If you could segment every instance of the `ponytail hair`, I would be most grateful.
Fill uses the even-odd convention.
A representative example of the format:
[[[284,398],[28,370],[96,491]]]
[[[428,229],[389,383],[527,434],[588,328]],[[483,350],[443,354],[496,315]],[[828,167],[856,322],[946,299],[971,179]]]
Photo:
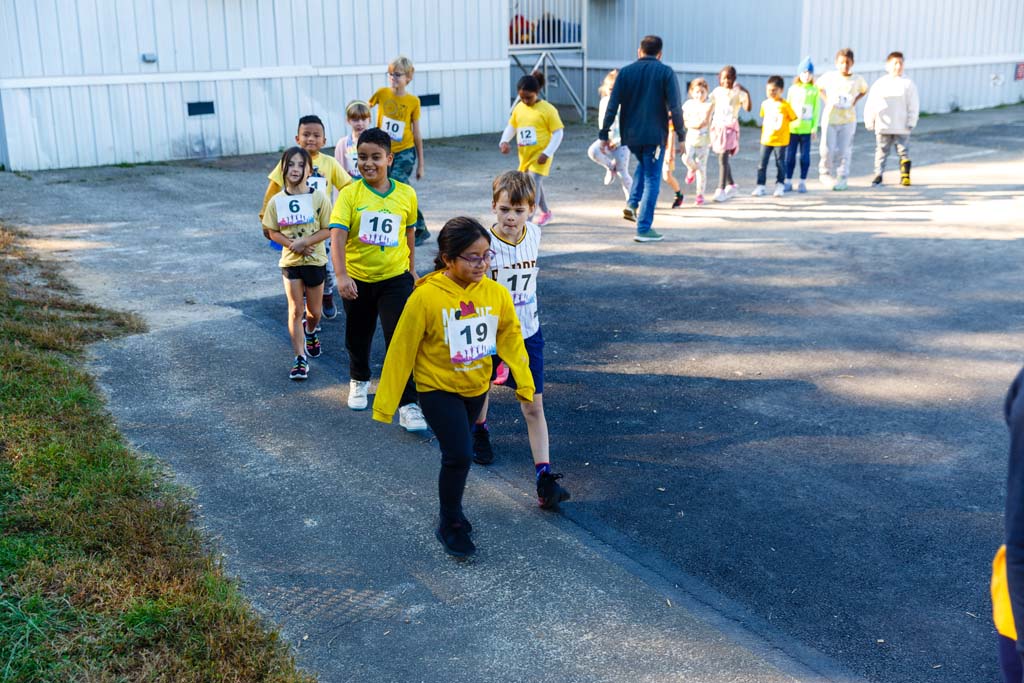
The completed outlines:
[[[487,239],[488,244],[492,243],[490,233],[475,219],[463,216],[459,216],[448,220],[443,227],[437,237],[438,253],[434,261],[434,270],[443,270],[447,268],[446,257],[448,261],[453,261],[462,253],[482,237]]]
[[[543,73],[539,70],[531,73],[520,78],[516,87],[517,91],[523,90],[528,92],[539,93],[545,84],[545,79]]]

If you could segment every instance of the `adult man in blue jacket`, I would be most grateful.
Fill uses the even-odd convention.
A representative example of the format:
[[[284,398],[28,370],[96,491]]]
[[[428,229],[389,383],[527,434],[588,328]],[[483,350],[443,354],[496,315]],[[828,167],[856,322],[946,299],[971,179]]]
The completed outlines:
[[[618,114],[621,139],[639,163],[626,207],[623,212],[625,219],[637,222],[637,233],[633,240],[639,242],[660,241],[664,237],[652,228],[653,217],[659,191],[670,114],[679,142],[679,149],[683,148],[685,129],[682,118],[678,81],[672,69],[661,62],[663,43],[659,36],[649,35],[643,38],[640,44],[637,61],[621,69],[611,93],[599,134],[605,153],[609,151],[609,130]]]

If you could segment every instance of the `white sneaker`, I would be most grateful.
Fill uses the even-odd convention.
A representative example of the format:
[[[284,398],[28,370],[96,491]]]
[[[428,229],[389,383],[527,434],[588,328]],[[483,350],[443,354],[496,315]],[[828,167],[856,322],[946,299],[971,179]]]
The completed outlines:
[[[612,183],[618,173],[612,168],[608,168],[604,177],[604,185],[608,185]]]
[[[425,431],[429,428],[426,422],[421,409],[416,403],[411,403],[399,408],[399,424],[409,432],[414,432]]]
[[[799,183],[797,191],[799,193],[806,193],[807,191],[806,185],[805,181],[801,180]]]
[[[726,197],[724,191],[721,189],[716,189],[713,197],[713,201],[718,202],[722,202],[726,201]]]
[[[369,381],[364,381],[350,380],[349,390],[349,394],[347,402],[348,407],[353,410],[365,410],[368,405],[368,395]]]
[[[731,184],[726,187],[725,191],[725,195],[726,199],[730,199],[738,193],[738,186],[735,184]]]
[[[755,196],[759,197],[761,196],[765,196],[766,192],[764,185],[757,185],[755,189],[752,191],[751,196]]]
[[[777,183],[773,195],[776,197],[780,197],[784,196],[785,192],[785,186],[781,183]]]

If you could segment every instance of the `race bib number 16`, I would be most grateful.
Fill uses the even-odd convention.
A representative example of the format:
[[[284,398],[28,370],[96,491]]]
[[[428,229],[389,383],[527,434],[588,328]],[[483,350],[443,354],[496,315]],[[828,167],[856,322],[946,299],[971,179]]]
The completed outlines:
[[[498,317],[493,315],[484,315],[475,317],[450,321],[448,328],[448,340],[451,362],[455,364],[468,363],[497,353],[496,344],[496,335],[498,323]]]
[[[401,229],[401,217],[397,214],[365,211],[360,214],[359,240],[366,244],[383,247],[395,247],[399,245]]]

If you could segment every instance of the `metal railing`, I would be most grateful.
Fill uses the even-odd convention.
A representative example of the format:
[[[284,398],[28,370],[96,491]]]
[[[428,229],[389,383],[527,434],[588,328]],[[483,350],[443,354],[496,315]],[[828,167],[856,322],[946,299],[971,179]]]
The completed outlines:
[[[583,122],[587,120],[586,76],[587,68],[587,0],[509,0],[509,56],[525,74],[542,69],[548,83],[547,73],[549,65],[557,72]],[[559,63],[559,57],[579,55],[583,77],[582,98],[573,89]],[[538,54],[534,67],[528,70],[520,59],[521,55]]]

